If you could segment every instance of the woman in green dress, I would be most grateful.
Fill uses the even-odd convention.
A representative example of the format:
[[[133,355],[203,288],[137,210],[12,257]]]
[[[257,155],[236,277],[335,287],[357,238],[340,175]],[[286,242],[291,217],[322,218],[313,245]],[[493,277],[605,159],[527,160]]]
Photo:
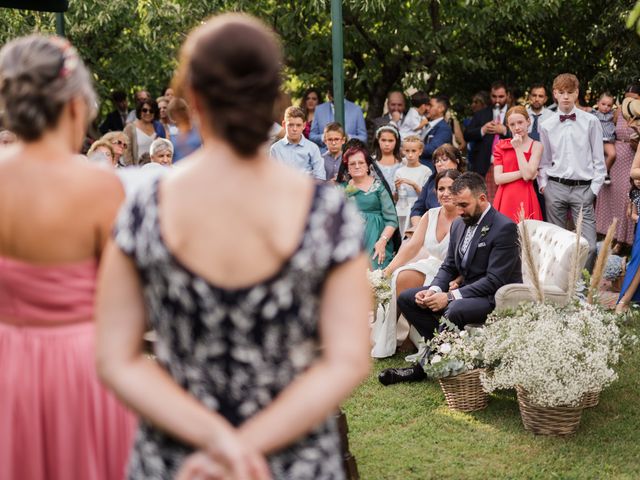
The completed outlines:
[[[393,238],[398,226],[398,219],[391,195],[382,180],[371,175],[373,162],[365,149],[359,146],[354,146],[344,151],[342,170],[346,169],[346,174],[342,184],[348,197],[355,201],[365,223],[364,238],[365,251],[369,252],[370,264],[372,270],[384,268],[390,263],[396,250]]]

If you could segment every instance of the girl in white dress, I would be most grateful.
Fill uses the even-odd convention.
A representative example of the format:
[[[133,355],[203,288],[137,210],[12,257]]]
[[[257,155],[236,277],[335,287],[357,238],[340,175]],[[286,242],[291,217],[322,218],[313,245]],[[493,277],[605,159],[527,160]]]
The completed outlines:
[[[457,208],[453,202],[450,189],[453,182],[461,173],[456,170],[446,170],[437,174],[435,181],[437,197],[441,207],[431,209],[423,215],[411,239],[405,242],[391,263],[383,270],[386,276],[391,276],[392,297],[386,310],[384,320],[378,318],[373,327],[372,335],[373,347],[370,355],[375,358],[384,358],[392,355],[396,352],[397,340],[402,334],[401,342],[406,336],[409,324],[401,316],[402,331],[398,331],[397,322],[398,318],[396,300],[398,294],[406,289],[430,284],[447,254],[449,243],[449,229],[454,219],[458,217]]]

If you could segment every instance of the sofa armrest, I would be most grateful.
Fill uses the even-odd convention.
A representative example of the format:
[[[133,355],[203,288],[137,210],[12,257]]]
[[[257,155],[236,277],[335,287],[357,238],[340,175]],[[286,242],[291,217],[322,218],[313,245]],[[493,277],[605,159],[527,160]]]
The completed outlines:
[[[531,286],[527,284],[521,284],[515,283],[502,286],[495,294],[496,311],[508,308],[516,308],[520,303],[530,301],[536,301]],[[567,303],[567,293],[557,286],[548,286],[543,288],[545,300],[547,302],[559,305],[563,305]]]

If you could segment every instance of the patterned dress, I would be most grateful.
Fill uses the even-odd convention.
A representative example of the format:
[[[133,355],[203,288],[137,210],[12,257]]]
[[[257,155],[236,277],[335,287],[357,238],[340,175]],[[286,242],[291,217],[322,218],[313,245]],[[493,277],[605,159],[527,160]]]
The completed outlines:
[[[116,244],[135,264],[142,282],[148,318],[158,337],[154,349],[159,363],[181,387],[210,409],[217,411],[235,427],[265,408],[298,376],[306,370],[319,356],[318,318],[322,286],[332,268],[361,253],[362,223],[354,206],[347,203],[341,193],[331,186],[317,185],[302,239],[297,249],[276,274],[252,287],[230,290],[214,285],[185,267],[168,249],[160,233],[158,215],[158,181],[154,181],[131,198],[119,214],[114,233]],[[328,418],[309,434],[288,447],[267,458],[274,479],[344,479],[338,433],[333,418]],[[129,468],[130,479],[173,479],[178,468],[193,448],[145,422],[140,423]]]
[[[634,240],[634,222],[626,215],[626,211],[629,199],[630,181],[630,170],[635,153],[629,142],[630,136],[633,131],[628,125],[626,121],[620,113],[617,118],[615,147],[616,153],[616,159],[610,170],[611,184],[602,186],[596,201],[596,222],[597,232],[602,234],[606,233],[614,217],[618,219],[615,239],[620,242],[632,245]]]

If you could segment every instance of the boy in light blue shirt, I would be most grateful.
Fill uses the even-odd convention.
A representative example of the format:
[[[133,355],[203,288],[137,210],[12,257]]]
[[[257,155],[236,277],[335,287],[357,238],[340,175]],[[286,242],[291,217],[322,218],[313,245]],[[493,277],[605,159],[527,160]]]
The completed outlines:
[[[270,150],[270,156],[278,160],[299,170],[307,173],[317,180],[325,181],[326,175],[324,161],[316,144],[306,139],[302,134],[305,122],[305,113],[298,107],[287,107],[285,112],[283,124],[286,133],[285,137],[273,144]]]

